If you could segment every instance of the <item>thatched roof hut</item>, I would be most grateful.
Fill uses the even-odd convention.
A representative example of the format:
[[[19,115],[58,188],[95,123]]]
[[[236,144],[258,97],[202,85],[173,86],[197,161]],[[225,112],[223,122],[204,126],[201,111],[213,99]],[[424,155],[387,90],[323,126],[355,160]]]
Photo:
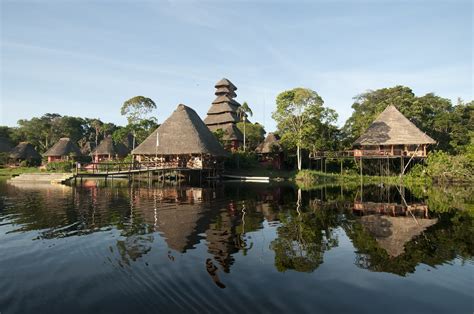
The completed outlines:
[[[218,141],[194,110],[182,104],[180,104],[170,117],[165,121],[147,138],[136,148],[132,152],[133,155],[199,155],[226,156],[227,154]]]
[[[240,119],[237,113],[238,109],[241,105],[233,99],[237,96],[235,92],[237,88],[234,84],[227,79],[224,78],[215,84],[216,90],[215,94],[217,97],[212,103],[211,107],[208,111],[207,116],[204,120],[204,123],[214,132],[219,129],[221,129],[225,132],[224,135],[223,140],[227,142],[226,146],[232,149],[237,149],[243,140],[243,135],[236,126]]]
[[[12,150],[13,146],[9,140],[3,137],[0,137],[0,153],[8,153]]]
[[[264,141],[259,145],[257,147],[255,150],[256,153],[261,154],[268,154],[278,152],[282,150],[279,141],[280,139],[276,134],[269,132]]]
[[[418,128],[392,105],[389,105],[368,128],[365,133],[360,136],[354,143],[354,145],[359,146],[395,145],[410,145],[433,144],[437,142],[427,135]]]
[[[31,144],[27,142],[22,142],[12,149],[9,156],[11,159],[18,160],[41,160],[41,156],[35,149],[32,144]]]
[[[48,157],[48,160],[50,160],[49,156],[50,157],[56,157],[56,159],[63,158],[69,158],[69,156],[81,156],[82,154],[78,146],[69,138],[64,137],[66,138],[62,138],[43,154],[44,156]]]
[[[374,236],[379,246],[385,250],[391,257],[395,257],[404,253],[405,245],[414,238],[422,233],[429,227],[437,223],[437,219],[415,219],[412,217],[395,217],[389,216],[370,215],[361,217],[361,222],[365,229],[373,236]]]
[[[114,142],[111,136],[109,135],[100,142],[99,144],[91,153],[92,156],[106,156],[109,158],[123,158],[127,156],[130,151],[124,144],[120,143],[114,143]]]

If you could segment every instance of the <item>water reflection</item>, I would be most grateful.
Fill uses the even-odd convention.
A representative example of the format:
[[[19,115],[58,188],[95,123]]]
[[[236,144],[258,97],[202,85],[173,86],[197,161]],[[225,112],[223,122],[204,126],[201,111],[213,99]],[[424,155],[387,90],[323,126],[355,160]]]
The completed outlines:
[[[206,254],[200,253],[201,261],[197,261],[197,267],[203,267],[217,287],[226,288],[224,274],[230,274],[237,255],[244,257],[250,254],[256,245],[253,234],[260,230],[275,230],[275,236],[266,244],[274,255],[274,266],[279,272],[294,271],[311,273],[323,264],[326,252],[338,247],[341,235],[351,240],[354,249],[355,265],[362,269],[404,275],[414,272],[418,264],[434,266],[450,262],[457,258],[471,260],[474,252],[472,210],[450,208],[435,202],[426,191],[410,191],[404,188],[389,186],[370,186],[352,188],[326,185],[306,192],[290,186],[221,184],[204,187],[151,186],[129,185],[118,181],[112,187],[96,181],[86,181],[79,188],[59,185],[1,185],[0,220],[6,234],[32,232],[32,239],[41,240],[79,237],[116,230],[119,235],[108,248],[113,257],[117,251],[117,264],[122,267],[129,267],[157,248],[157,242],[164,241],[167,247],[166,255],[170,263],[205,243]]]

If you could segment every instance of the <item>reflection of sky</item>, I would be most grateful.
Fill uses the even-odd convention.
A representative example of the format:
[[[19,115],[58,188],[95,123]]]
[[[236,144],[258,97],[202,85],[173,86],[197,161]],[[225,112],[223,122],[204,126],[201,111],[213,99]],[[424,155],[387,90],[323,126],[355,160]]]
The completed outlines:
[[[283,90],[299,86],[315,89],[330,107],[336,109],[342,122],[349,116],[353,97],[367,90],[403,84],[413,87],[416,94],[434,92],[455,101],[457,97],[472,99],[472,1],[464,0],[444,1],[332,1],[300,1],[296,4],[289,1],[237,1],[222,3],[215,1],[121,1],[112,5],[107,1],[47,1],[37,2],[21,1],[1,1],[1,83],[0,124],[14,125],[17,120],[52,112],[69,115],[98,117],[108,122],[125,123],[118,110],[124,100],[136,95],[145,95],[157,101],[159,121],[163,121],[180,102],[194,108],[203,118],[214,97],[214,83],[225,75],[239,87],[237,101],[248,101],[255,115],[251,120],[263,123],[270,132],[275,126],[271,118],[276,95]]]

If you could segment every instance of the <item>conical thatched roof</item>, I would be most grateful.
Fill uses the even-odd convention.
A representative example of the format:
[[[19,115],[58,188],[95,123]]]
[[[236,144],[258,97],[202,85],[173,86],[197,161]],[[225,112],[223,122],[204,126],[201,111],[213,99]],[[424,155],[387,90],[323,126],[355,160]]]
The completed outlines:
[[[109,155],[113,156],[124,157],[128,155],[129,151],[129,150],[124,144],[120,143],[114,143],[112,137],[108,136],[101,141],[97,147],[97,148],[92,151],[91,155]]]
[[[395,257],[405,252],[404,251],[405,245],[415,237],[419,235],[429,227],[437,223],[437,219],[421,219],[417,218],[416,220],[412,217],[395,217],[387,216],[370,215],[361,217],[361,223],[368,232],[375,237],[379,246],[385,250],[390,256]]]
[[[8,153],[12,150],[13,146],[8,139],[1,137],[0,138],[0,153]]]
[[[276,151],[281,151],[281,146],[279,142],[279,138],[276,134],[272,133],[268,133],[268,134],[265,139],[255,150],[256,153],[268,154]]]
[[[82,154],[79,148],[74,142],[69,139],[71,138],[62,138],[56,143],[48,150],[42,155],[47,156],[68,156],[70,155],[79,156]]]
[[[225,112],[224,113],[218,114],[209,115],[205,118],[204,123],[209,126],[210,125],[219,124],[234,123],[238,123],[240,120],[235,112]]]
[[[9,158],[13,159],[17,159],[30,160],[41,159],[41,155],[36,151],[32,144],[31,144],[27,142],[20,142],[16,147],[11,150]]]
[[[226,87],[231,90],[233,91],[237,90],[237,87],[229,80],[225,78],[220,79],[215,85],[216,88],[222,87]]]
[[[216,156],[226,156],[227,154],[218,141],[194,110],[182,104],[181,103],[168,119],[162,124],[142,143],[131,153],[136,154],[146,154],[151,155],[155,154],[166,155],[193,154],[208,154]]]
[[[425,144],[436,144],[434,140],[419,129],[392,105],[390,105],[385,109],[369,127],[364,134],[357,139],[354,143],[354,145],[400,145],[404,144],[408,145]]]
[[[225,103],[214,104],[211,106],[208,112],[208,115],[218,114],[226,112],[235,112],[237,109],[238,108],[234,106],[227,102],[223,102]]]
[[[215,94],[216,95],[218,96],[223,95],[227,95],[232,98],[236,97],[237,96],[235,92],[227,87],[220,87],[216,89]]]
[[[228,103],[236,107],[241,106],[240,103],[239,103],[233,99],[228,95],[219,95],[212,103],[212,104],[227,103]]]
[[[211,132],[215,132],[221,128],[224,132],[223,140],[227,141],[232,140],[243,141],[243,135],[241,131],[239,130],[235,124],[226,124],[222,125],[209,125],[208,127]]]

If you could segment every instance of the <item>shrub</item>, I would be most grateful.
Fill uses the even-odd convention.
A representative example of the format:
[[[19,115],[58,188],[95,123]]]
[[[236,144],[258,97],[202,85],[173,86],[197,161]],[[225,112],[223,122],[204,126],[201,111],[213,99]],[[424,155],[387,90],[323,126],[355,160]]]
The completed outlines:
[[[74,167],[74,163],[70,161],[59,161],[55,162],[51,162],[46,165],[46,168],[49,172],[50,171],[71,172]]]
[[[250,152],[236,151],[238,152],[233,152],[230,158],[228,158],[225,162],[225,167],[231,169],[246,169],[256,167],[258,166],[258,161],[257,156],[254,152]]]

